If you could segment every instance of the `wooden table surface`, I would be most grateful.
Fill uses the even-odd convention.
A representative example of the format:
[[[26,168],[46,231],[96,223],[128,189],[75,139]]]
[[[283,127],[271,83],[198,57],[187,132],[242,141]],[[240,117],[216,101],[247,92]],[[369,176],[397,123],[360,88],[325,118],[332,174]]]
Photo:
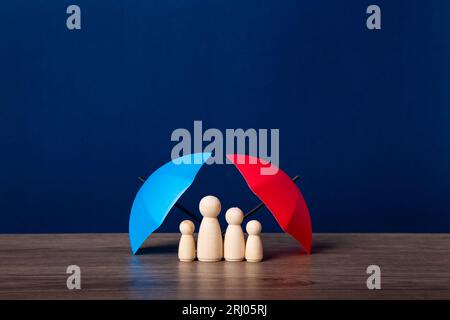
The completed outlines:
[[[263,234],[265,259],[262,263],[232,262],[204,263],[200,262],[182,263],[177,260],[178,234],[153,234],[138,255],[131,256],[127,234],[54,234],[48,235],[0,235],[0,299],[432,299],[450,299],[450,234],[315,234],[313,241],[313,254],[309,256],[300,253],[296,242],[284,234]],[[81,269],[81,290],[68,290],[66,286],[66,269],[68,265],[78,265]],[[381,290],[368,290],[366,268],[373,264],[381,266]]]

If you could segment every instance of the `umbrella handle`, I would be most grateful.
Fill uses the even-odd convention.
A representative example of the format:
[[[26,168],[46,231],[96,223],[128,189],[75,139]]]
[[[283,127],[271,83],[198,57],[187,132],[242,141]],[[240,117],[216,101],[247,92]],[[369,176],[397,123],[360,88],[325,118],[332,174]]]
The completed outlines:
[[[263,202],[262,202],[257,205],[257,206],[252,209],[246,214],[244,216],[243,220],[245,221],[247,219],[262,208],[263,207],[265,206]],[[298,174],[297,176],[293,177],[292,180],[294,182],[296,182],[299,178]]]
[[[174,206],[181,211],[187,215],[191,218],[198,223],[202,222],[201,221],[196,215],[182,205],[178,202],[176,202]],[[145,180],[142,176],[138,177],[138,180],[142,182],[143,184],[145,181]]]
[[[174,206],[178,209],[183,212],[190,217],[195,221],[198,223],[201,223],[201,220],[186,208],[183,206],[178,202],[176,202]]]
[[[252,209],[246,214],[244,216],[243,221],[245,221],[247,219],[263,207],[265,206],[263,202],[262,202],[257,205],[257,206]],[[299,176],[297,175],[292,178],[292,181],[295,182],[299,179]],[[222,234],[223,236],[225,233],[225,231],[223,231]]]

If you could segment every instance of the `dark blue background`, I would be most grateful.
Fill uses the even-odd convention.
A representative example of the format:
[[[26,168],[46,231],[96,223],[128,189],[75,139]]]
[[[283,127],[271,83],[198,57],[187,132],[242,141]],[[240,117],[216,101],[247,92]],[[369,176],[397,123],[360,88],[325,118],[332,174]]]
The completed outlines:
[[[450,232],[450,1],[281,0],[277,1],[244,0],[200,1],[183,0],[81,1],[2,1],[0,9],[0,232],[127,232],[130,207],[140,185],[136,176],[146,176],[169,159],[173,144],[169,136],[176,127],[192,128],[194,120],[203,120],[204,128],[280,128],[281,167],[289,174],[301,176],[300,186],[310,207],[314,232],[363,232]],[[201,171],[195,184],[182,198],[184,205],[194,209],[204,194],[216,194],[222,199],[224,208],[235,205],[247,210],[258,202],[233,166],[207,166]],[[374,2],[382,8],[382,31],[366,30],[366,7]],[[66,30],[66,7],[73,3],[80,5],[82,12],[82,31]],[[174,211],[160,230],[176,230],[182,216]],[[278,230],[268,212],[261,212],[264,230]]]

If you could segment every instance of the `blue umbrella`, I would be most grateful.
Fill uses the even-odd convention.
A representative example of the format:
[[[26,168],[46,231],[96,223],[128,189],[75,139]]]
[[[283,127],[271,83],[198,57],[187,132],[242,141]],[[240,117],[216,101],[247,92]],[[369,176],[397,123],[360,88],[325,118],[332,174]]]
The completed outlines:
[[[143,243],[163,222],[168,213],[180,197],[190,186],[199,170],[212,153],[197,153],[187,155],[169,162],[159,168],[147,179],[138,192],[134,200],[131,211],[129,223],[129,236],[132,251],[134,255]]]

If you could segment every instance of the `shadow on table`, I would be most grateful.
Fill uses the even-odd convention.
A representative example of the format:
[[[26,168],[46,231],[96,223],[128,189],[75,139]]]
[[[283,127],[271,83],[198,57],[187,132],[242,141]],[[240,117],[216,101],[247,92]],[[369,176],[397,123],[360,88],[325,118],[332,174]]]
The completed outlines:
[[[136,254],[137,255],[159,254],[172,253],[176,253],[178,250],[178,244],[165,244],[163,245],[162,245],[147,247],[140,248]]]
[[[323,253],[335,248],[335,247],[336,246],[331,243],[323,243],[324,242],[320,243],[314,244],[312,246],[312,252],[310,253],[314,254]]]
[[[306,256],[306,254],[304,250],[300,247],[294,247],[290,248],[282,249],[279,250],[266,252],[264,258],[264,260],[269,260],[281,258],[285,258],[295,256]],[[333,249],[335,247],[330,243],[319,243],[317,244],[312,246],[312,250],[311,254],[313,255],[316,254],[320,254],[328,251],[329,250]]]
[[[268,261],[281,258],[285,258],[289,257],[296,256],[304,255],[304,252],[299,248],[288,248],[290,249],[285,249],[274,251],[265,252],[264,255],[264,260],[262,261]]]
[[[139,249],[136,255],[158,254],[173,253],[178,253],[178,244],[161,244],[163,245],[143,247]],[[288,257],[298,255],[305,255],[305,253],[299,246],[295,247],[293,247],[271,251],[267,250],[264,254],[264,260],[269,260],[278,258],[283,257]],[[331,243],[321,242],[319,243],[313,243],[312,250],[312,254],[318,254],[326,252],[335,248],[335,246]]]

